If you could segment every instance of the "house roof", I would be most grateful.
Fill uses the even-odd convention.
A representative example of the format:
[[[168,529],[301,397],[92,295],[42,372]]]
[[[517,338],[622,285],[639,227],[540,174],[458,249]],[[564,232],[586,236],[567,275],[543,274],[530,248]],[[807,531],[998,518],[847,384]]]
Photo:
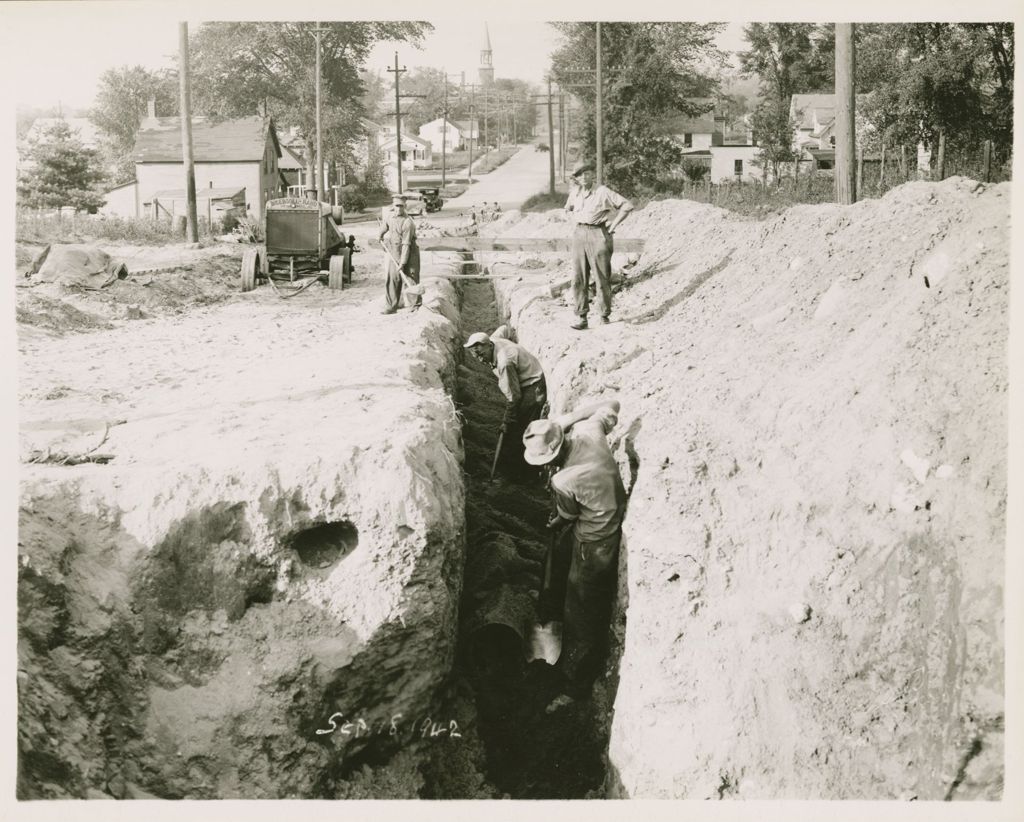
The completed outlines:
[[[826,94],[794,94],[791,98],[791,113],[797,120],[797,128],[804,129],[814,129],[816,121],[819,125],[835,119],[835,94],[828,93]],[[856,101],[857,105],[864,103],[870,95],[866,94],[856,94]]]
[[[278,168],[283,171],[290,171],[302,169],[306,167],[302,154],[291,146],[287,145],[281,145],[282,151],[278,163]]]
[[[282,154],[273,124],[258,116],[252,116],[225,120],[213,121],[199,117],[193,118],[192,132],[194,161],[199,162],[257,162],[263,160],[268,131],[278,157]],[[134,158],[137,163],[182,162],[181,127],[178,116],[145,119],[136,138]]]
[[[471,122],[468,120],[458,120],[456,121],[452,121],[461,131],[469,131],[471,128]],[[472,123],[472,130],[475,132],[479,130],[479,121],[474,120]]]
[[[401,138],[403,143],[408,141],[417,143],[424,147],[432,147],[431,142],[412,134],[402,133]],[[396,137],[395,136],[391,136],[381,144],[381,148],[389,147],[391,145],[397,142]]]
[[[419,131],[421,132],[426,128],[436,124],[441,125],[445,122],[444,118],[437,118],[420,126]],[[449,119],[447,121],[449,129],[454,129],[458,131],[463,129],[454,121]]]

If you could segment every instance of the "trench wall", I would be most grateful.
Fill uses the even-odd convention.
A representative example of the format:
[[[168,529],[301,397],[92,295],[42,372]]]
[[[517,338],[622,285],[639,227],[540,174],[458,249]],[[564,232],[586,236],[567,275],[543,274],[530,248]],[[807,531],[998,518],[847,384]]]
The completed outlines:
[[[453,401],[459,296],[445,281],[431,280],[420,312],[378,316],[380,281],[358,282],[341,293],[319,288],[282,302],[266,286],[224,307],[61,340],[23,339],[19,371],[22,399],[18,606],[19,792],[20,798],[329,798],[344,794],[346,773],[386,737],[396,714],[402,729],[424,715],[453,661],[464,548],[464,505],[461,432]],[[40,454],[85,454],[91,449],[110,461],[77,465],[31,463]],[[335,712],[360,733],[322,733]]]
[[[498,281],[499,301],[524,343],[544,362],[557,411],[597,396],[618,396],[624,408],[612,441],[630,496],[620,570],[620,603],[627,613],[609,753],[612,795],[641,798],[945,799],[999,798],[1003,782],[1003,599],[1006,489],[1009,188],[955,178],[939,184],[913,183],[851,207],[803,205],[764,222],[735,219],[723,210],[687,201],[657,201],[631,216],[618,234],[646,239],[646,251],[615,298],[613,324],[575,333],[565,295],[550,297],[571,273],[568,255],[509,255],[519,278]],[[495,230],[509,237],[569,235],[559,212],[536,215],[509,214]]]

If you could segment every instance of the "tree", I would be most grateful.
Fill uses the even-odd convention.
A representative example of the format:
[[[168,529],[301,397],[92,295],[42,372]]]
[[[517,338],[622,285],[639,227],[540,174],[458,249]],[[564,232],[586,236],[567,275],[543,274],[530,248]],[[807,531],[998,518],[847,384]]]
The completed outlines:
[[[29,142],[18,176],[17,189],[18,204],[29,208],[57,208],[68,206],[93,212],[106,202],[97,187],[105,177],[99,165],[97,152],[84,146],[72,132],[67,123],[62,120],[45,129],[38,137]]]
[[[105,135],[104,155],[116,169],[114,179],[115,183],[127,182],[135,177],[133,154],[136,137],[150,100],[155,100],[157,114],[164,116],[176,116],[179,110],[178,73],[174,70],[150,71],[139,65],[133,67],[125,66],[107,70],[100,78],[95,104],[90,113],[90,119]]]
[[[602,61],[608,72],[604,94],[603,130],[604,170],[608,184],[628,194],[641,185],[652,186],[670,169],[679,165],[683,149],[671,138],[652,136],[651,121],[673,114],[696,116],[707,108],[692,101],[710,95],[718,85],[708,73],[708,66],[721,62],[722,56],[714,44],[714,37],[722,29],[722,24],[629,22],[602,24]],[[595,23],[551,23],[563,39],[552,59],[552,75],[564,84],[592,81],[593,75],[581,73],[595,69]],[[588,90],[570,89],[579,98],[585,117],[575,125],[583,140],[585,154],[592,158],[596,153],[595,96]]]
[[[193,101],[195,112],[214,117],[265,114],[279,123],[297,126],[305,140],[307,161],[312,165],[315,145],[315,93],[314,86],[315,42],[313,22],[218,22],[202,24],[191,37],[193,64]],[[322,131],[325,157],[343,164],[349,158],[354,144],[364,133],[359,119],[367,114],[362,99],[365,92],[361,72],[373,46],[381,41],[405,41],[417,43],[433,28],[429,23],[406,21],[349,21],[322,23]]]

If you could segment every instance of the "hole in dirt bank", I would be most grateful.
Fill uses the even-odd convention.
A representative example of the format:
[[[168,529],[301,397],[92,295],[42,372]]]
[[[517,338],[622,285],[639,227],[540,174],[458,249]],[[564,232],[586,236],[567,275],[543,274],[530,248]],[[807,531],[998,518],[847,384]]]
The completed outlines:
[[[311,527],[297,533],[290,539],[289,545],[297,554],[299,559],[305,566],[316,569],[323,569],[335,564],[358,547],[358,530],[354,523],[347,521],[323,523]]]

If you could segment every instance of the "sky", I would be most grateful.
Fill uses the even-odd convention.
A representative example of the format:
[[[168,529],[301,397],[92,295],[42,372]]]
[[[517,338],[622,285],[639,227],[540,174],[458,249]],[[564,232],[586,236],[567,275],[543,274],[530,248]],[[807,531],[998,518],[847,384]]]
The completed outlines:
[[[15,13],[7,55],[11,65],[32,66],[31,75],[14,87],[14,103],[44,108],[60,104],[66,112],[91,106],[101,74],[109,68],[137,64],[152,69],[176,65],[178,45],[178,16],[148,4],[121,4],[79,3],[61,7],[61,15],[44,14],[51,3],[26,4]],[[548,56],[557,44],[558,34],[544,22],[461,16],[450,16],[429,17],[435,28],[418,49],[403,43],[381,43],[373,51],[365,67],[382,71],[393,65],[396,50],[400,64],[410,69],[421,66],[440,67],[457,76],[465,70],[467,82],[476,80],[486,25],[489,30],[496,76],[540,82],[549,64]],[[730,24],[719,46],[730,50],[743,47],[740,24]],[[201,21],[190,21],[190,29]]]

